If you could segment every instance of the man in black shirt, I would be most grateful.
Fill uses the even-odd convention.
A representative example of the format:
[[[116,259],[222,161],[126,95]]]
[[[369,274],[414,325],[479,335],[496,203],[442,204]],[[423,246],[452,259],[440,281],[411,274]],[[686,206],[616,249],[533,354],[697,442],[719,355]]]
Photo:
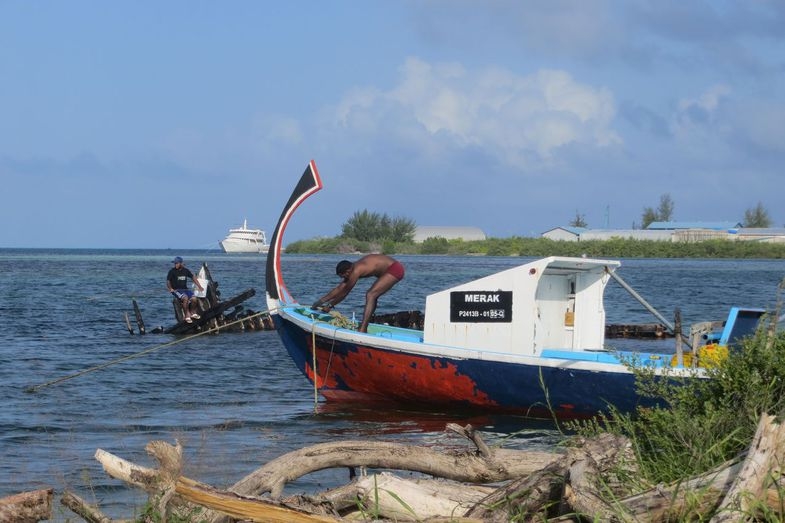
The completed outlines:
[[[192,323],[192,319],[200,319],[199,315],[191,310],[196,302],[192,292],[187,285],[188,280],[193,281],[196,287],[201,291],[203,290],[202,286],[192,272],[183,265],[183,260],[179,255],[173,259],[174,267],[167,273],[167,287],[170,293],[181,301],[186,323]]]

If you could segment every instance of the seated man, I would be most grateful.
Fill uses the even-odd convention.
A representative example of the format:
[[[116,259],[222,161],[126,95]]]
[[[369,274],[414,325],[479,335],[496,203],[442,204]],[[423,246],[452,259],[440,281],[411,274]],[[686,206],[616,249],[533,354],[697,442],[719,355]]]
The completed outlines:
[[[199,319],[200,317],[193,309],[196,302],[192,292],[187,285],[189,278],[201,292],[204,289],[192,272],[183,265],[183,260],[179,255],[173,259],[174,267],[167,273],[167,288],[171,294],[181,301],[186,323],[192,323],[192,319]]]

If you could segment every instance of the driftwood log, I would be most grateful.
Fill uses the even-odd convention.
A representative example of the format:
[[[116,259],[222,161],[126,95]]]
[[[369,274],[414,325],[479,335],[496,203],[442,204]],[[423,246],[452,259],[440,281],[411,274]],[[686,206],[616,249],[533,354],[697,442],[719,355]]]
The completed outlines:
[[[684,479],[672,485],[651,486],[646,492],[629,492],[630,483],[624,480],[636,474],[636,462],[627,439],[607,433],[591,439],[574,438],[558,453],[489,448],[470,426],[447,425],[449,430],[470,440],[474,448],[466,451],[442,451],[394,443],[349,441],[321,444],[292,452],[273,460],[224,491],[183,476],[183,452],[179,444],[151,441],[145,449],[160,463],[157,469],[140,466],[98,449],[95,456],[110,476],[147,491],[162,517],[184,508],[191,513],[197,507],[200,520],[213,521],[330,522],[364,519],[403,521],[501,522],[513,519],[524,521],[621,521],[654,522],[700,520],[717,522],[754,520],[760,509],[783,518],[783,478],[781,473],[785,449],[785,428],[773,416],[763,415],[751,445],[744,455],[698,477]],[[402,470],[421,473],[422,477],[404,479],[387,472],[357,476],[349,484],[310,496],[282,496],[285,484],[313,471],[334,467]],[[42,521],[51,517],[52,489],[46,489],[0,499],[0,521],[18,523]],[[89,523],[110,523],[98,509],[67,492],[60,501]]]
[[[559,457],[557,453],[498,449],[490,452],[475,431],[448,423],[448,430],[468,436],[483,446],[479,451],[470,450],[456,453],[441,452],[427,448],[395,443],[381,442],[349,441],[320,444],[286,454],[270,462],[233,485],[231,491],[244,495],[259,495],[269,492],[272,498],[280,498],[285,484],[311,472],[338,467],[344,468],[363,467],[400,470],[422,473],[455,481],[479,483],[489,483],[511,480],[543,468]]]
[[[84,519],[88,523],[113,523],[112,519],[105,515],[96,507],[91,505],[81,498],[70,492],[65,492],[61,500],[62,504]]]
[[[228,517],[258,521],[339,521],[359,506],[365,515],[405,522],[445,517],[452,521],[508,521],[513,517],[565,521],[587,519],[600,521],[670,521],[715,513],[714,521],[739,521],[741,513],[749,514],[755,499],[777,512],[780,508],[774,481],[778,481],[785,433],[772,417],[764,415],[744,463],[732,462],[707,474],[669,486],[658,486],[630,496],[618,475],[635,474],[635,463],[628,440],[607,433],[591,440],[578,440],[565,454],[489,449],[471,427],[447,426],[451,430],[472,440],[477,448],[471,452],[449,453],[392,443],[344,442],[318,445],[290,453],[272,461],[234,485],[229,491],[221,491],[175,474],[181,463],[166,473],[133,465],[100,450],[96,455],[109,474],[148,490],[161,489],[161,478],[168,477],[169,488],[181,501],[199,504],[214,511],[210,518],[215,522]],[[305,474],[329,467],[366,467],[416,471],[444,479],[436,480],[405,480],[386,473],[363,477],[348,485],[310,497],[299,496],[278,500],[285,484]],[[181,449],[156,441],[152,448],[170,449],[179,464]],[[262,500],[253,496],[270,493],[271,499]]]
[[[146,450],[157,458],[162,466],[160,470],[140,466],[98,449],[95,456],[109,475],[148,492],[159,507],[159,513],[165,516],[169,511],[169,503],[176,497],[174,501],[185,502],[203,507],[215,513],[208,512],[204,517],[208,519],[220,519],[222,514],[238,519],[248,519],[253,521],[290,522],[296,523],[301,522],[336,521],[335,517],[326,519],[291,508],[282,503],[245,497],[229,491],[223,491],[176,474],[182,466],[180,445],[172,446],[162,441],[153,441],[147,445]]]
[[[488,489],[466,488],[453,482],[489,483],[509,480],[537,471],[558,458],[559,454],[544,452],[489,449],[473,429],[450,424],[452,430],[471,439],[480,450],[448,453],[415,446],[393,443],[347,441],[317,445],[289,453],[272,461],[237,483],[227,491],[220,491],[181,476],[173,477],[182,465],[176,463],[181,453],[179,447],[160,442],[150,442],[146,450],[155,456],[164,471],[138,466],[100,449],[94,455],[109,475],[164,498],[168,502],[172,491],[183,501],[195,503],[231,517],[274,521],[270,514],[277,510],[288,511],[280,521],[296,521],[290,511],[302,512],[300,516],[325,517],[330,519],[302,519],[302,521],[337,521],[340,516],[338,509],[357,508],[359,499],[375,498],[374,502],[365,501],[376,515],[385,507],[378,506],[379,481],[389,484],[389,478],[366,479],[352,483],[351,489],[330,492],[308,498],[300,496],[279,500],[285,484],[311,472],[332,468],[370,467],[413,471],[448,479],[452,482],[430,482],[428,488],[409,481],[411,492],[418,492],[419,500],[401,500],[397,493],[389,489],[393,514],[397,516],[403,504],[421,508],[433,506],[434,489],[438,486],[446,491],[442,496],[450,508],[450,512],[427,514],[426,517],[458,517],[456,510],[465,508],[488,494]],[[264,501],[251,497],[271,492],[271,499]],[[422,515],[406,511],[410,519],[422,519]],[[462,490],[456,501],[449,502],[451,495]],[[234,506],[228,506],[220,500],[233,499]],[[221,520],[220,514],[212,520]]]
[[[52,509],[53,489],[50,488],[20,493],[6,497],[0,499],[0,521],[7,523],[22,523],[35,522],[51,518]]]

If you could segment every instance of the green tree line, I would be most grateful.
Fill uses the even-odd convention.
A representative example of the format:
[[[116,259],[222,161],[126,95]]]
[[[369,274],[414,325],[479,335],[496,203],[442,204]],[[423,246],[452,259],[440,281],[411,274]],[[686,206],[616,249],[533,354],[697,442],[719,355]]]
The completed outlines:
[[[785,244],[727,240],[713,240],[691,243],[616,238],[604,241],[598,240],[576,242],[572,241],[556,241],[545,238],[514,237],[469,241],[429,238],[421,243],[382,241],[365,241],[344,237],[334,237],[296,241],[286,246],[287,253],[320,253],[325,254],[382,252],[386,254],[469,255],[541,257],[548,256],[579,256],[619,258],[732,258],[785,259]]]
[[[552,255],[627,258],[746,258],[785,259],[785,244],[718,239],[692,243],[616,238],[608,240],[573,241],[557,241],[549,239],[514,236],[509,238],[491,238],[471,241],[451,240],[440,237],[427,238],[421,243],[413,242],[416,225],[413,220],[363,210],[354,213],[342,226],[340,236],[318,238],[293,242],[285,246],[288,253],[311,253],[334,254],[380,252],[387,254],[473,255],[539,257]],[[650,210],[657,220],[668,221],[674,207],[669,195],[664,195],[657,210]],[[751,219],[767,214],[762,205],[748,211]]]

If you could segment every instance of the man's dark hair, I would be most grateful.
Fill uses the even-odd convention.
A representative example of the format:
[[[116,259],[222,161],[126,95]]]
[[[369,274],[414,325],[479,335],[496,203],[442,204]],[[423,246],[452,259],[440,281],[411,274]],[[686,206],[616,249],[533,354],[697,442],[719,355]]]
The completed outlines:
[[[351,261],[346,260],[342,260],[337,264],[336,269],[336,274],[340,276],[342,273],[350,269],[352,265]]]

